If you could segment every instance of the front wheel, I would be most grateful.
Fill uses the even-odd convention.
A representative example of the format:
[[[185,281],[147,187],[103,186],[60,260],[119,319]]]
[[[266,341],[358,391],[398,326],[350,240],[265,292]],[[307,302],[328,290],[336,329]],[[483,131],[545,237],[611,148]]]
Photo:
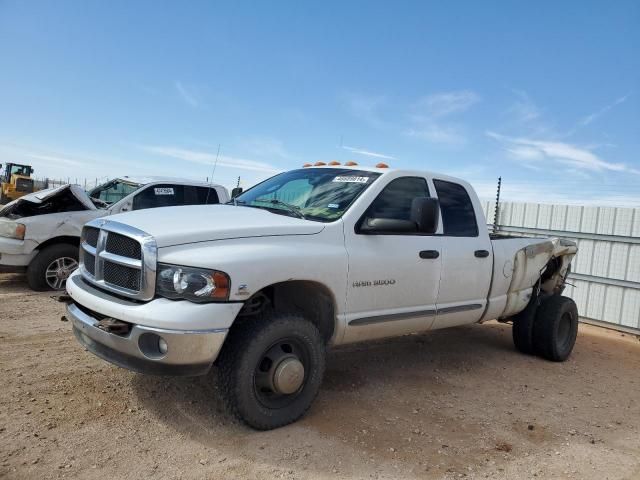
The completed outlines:
[[[542,300],[537,310],[533,335],[533,346],[536,354],[549,360],[558,362],[565,361],[571,353],[576,341],[578,329],[578,311],[575,302],[570,298],[557,295],[553,295]]]
[[[41,250],[31,262],[27,269],[27,280],[30,288],[37,291],[56,290],[64,290],[67,278],[78,266],[78,247],[70,244],[54,244]]]
[[[257,317],[235,326],[229,334],[219,358],[219,376],[218,381],[228,408],[232,413],[246,424],[258,430],[274,429],[296,421],[309,409],[319,390],[325,370],[325,345],[320,333],[314,324],[297,314],[276,313]]]

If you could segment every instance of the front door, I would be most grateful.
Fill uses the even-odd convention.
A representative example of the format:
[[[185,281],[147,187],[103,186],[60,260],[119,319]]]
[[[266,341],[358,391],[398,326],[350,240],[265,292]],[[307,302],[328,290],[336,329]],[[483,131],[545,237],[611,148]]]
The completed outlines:
[[[349,256],[347,303],[347,326],[343,342],[350,342],[429,330],[435,317],[441,266],[441,238],[437,236],[428,236],[415,233],[359,233],[356,225],[356,233],[346,232],[346,245]],[[429,192],[426,179],[422,177],[401,177],[390,182],[375,199],[365,213],[362,220],[369,218],[381,218],[409,220],[412,200],[417,197],[429,197]]]

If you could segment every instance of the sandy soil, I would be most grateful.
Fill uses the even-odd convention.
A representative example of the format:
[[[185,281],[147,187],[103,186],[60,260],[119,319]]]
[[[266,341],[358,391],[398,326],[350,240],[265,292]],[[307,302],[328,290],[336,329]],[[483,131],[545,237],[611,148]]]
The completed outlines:
[[[68,322],[60,321],[64,308],[47,294],[31,293],[20,275],[0,275],[0,478],[20,479],[79,478],[187,478],[313,479],[320,478],[515,478],[640,479],[640,343],[637,338],[583,325],[572,359],[561,365],[518,354],[512,347],[510,326],[494,324],[453,329],[336,349],[330,355],[329,366],[321,393],[308,415],[297,424],[270,432],[254,432],[231,419],[223,409],[212,378],[164,378],[139,375],[114,367],[92,356],[75,342]]]

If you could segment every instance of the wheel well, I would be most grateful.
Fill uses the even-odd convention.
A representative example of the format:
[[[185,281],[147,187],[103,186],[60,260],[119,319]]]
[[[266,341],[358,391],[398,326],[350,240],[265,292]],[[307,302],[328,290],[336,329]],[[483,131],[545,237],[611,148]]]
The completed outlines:
[[[240,312],[238,317],[246,317],[260,314],[264,309],[271,308],[276,311],[293,311],[301,313],[304,317],[314,323],[319,330],[325,341],[328,342],[334,334],[336,313],[335,300],[331,292],[326,286],[314,281],[291,280],[271,285],[258,292],[248,299]]]
[[[52,245],[61,244],[70,244],[79,248],[80,244],[80,238],[72,236],[58,236],[60,237],[55,237],[47,240],[39,244],[37,249],[40,251]]]

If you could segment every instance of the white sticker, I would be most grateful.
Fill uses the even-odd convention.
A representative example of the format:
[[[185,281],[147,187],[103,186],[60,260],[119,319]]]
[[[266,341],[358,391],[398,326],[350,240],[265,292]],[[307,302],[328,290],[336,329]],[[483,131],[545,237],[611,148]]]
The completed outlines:
[[[367,183],[369,179],[369,177],[356,176],[338,176],[333,179],[333,182],[350,183]]]
[[[333,203],[327,205],[328,208],[333,208],[331,209],[339,208],[339,204]]]
[[[166,187],[162,188],[154,188],[155,195],[174,195],[174,189],[169,187]]]

